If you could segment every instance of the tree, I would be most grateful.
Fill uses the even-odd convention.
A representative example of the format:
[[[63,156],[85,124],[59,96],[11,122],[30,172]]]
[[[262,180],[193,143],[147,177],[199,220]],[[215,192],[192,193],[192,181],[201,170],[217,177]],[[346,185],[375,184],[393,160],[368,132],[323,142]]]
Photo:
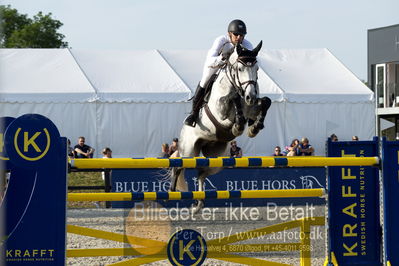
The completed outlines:
[[[24,14],[19,14],[17,10],[13,9],[9,6],[4,6],[0,5],[0,47],[7,48],[63,48],[68,47],[68,43],[63,41],[65,37],[64,35],[58,32],[59,28],[64,24],[52,18],[50,13],[46,15],[40,12],[31,19]]]

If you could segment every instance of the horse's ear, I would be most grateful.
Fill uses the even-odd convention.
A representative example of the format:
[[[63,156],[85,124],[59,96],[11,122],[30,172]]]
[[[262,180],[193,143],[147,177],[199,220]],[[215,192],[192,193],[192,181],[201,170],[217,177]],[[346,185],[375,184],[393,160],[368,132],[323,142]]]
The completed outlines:
[[[262,46],[263,41],[259,41],[261,42],[251,51],[253,52],[257,54],[258,54],[258,53],[260,50]]]

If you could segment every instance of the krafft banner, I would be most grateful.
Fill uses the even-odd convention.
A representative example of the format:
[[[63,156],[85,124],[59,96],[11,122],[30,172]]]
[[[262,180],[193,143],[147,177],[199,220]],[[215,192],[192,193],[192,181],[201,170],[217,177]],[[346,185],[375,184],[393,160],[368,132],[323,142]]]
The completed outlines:
[[[384,209],[384,238],[385,262],[389,265],[399,265],[399,214],[398,210],[399,196],[398,198],[399,190],[399,141],[388,141],[384,138],[382,141],[382,158],[383,164],[382,168],[383,176],[383,187],[384,195],[383,193],[384,203],[383,202]]]
[[[329,259],[338,264],[334,265],[380,265],[380,239],[381,239],[379,227],[379,170],[377,167],[348,166],[344,167],[329,167],[328,173],[331,178],[329,178],[328,189],[329,195],[328,199],[330,246]],[[378,156],[378,139],[376,138],[372,141],[338,142],[328,142],[328,157],[367,157]]]
[[[7,126],[5,132],[0,132],[4,138],[5,150],[2,150],[2,160],[6,160],[5,170],[10,172],[5,195],[0,205],[0,213],[6,217],[6,224],[0,244],[1,256],[4,260],[5,265],[65,265],[65,239],[66,201],[66,139],[61,137],[54,124],[48,119],[40,115],[28,114],[13,120]]]
[[[283,189],[325,188],[326,184],[326,169],[323,167],[304,167],[300,168],[296,167],[282,168],[277,167],[273,168],[227,168],[216,174],[209,177],[205,183],[205,191],[220,190],[260,190]],[[157,169],[133,169],[129,170],[112,170],[112,192],[151,192],[168,191],[170,186],[170,182],[167,176],[167,170]],[[251,206],[266,206],[267,203],[303,205],[307,204],[324,204],[326,200],[319,198],[307,198],[305,199],[234,199],[219,201],[221,200],[205,200],[205,206],[210,207]],[[186,178],[190,191],[197,191],[197,169],[186,169]],[[159,201],[160,204],[166,207],[175,207],[177,203],[180,206],[189,206],[194,202]],[[113,202],[112,206],[115,208],[129,208],[134,206],[134,202]]]

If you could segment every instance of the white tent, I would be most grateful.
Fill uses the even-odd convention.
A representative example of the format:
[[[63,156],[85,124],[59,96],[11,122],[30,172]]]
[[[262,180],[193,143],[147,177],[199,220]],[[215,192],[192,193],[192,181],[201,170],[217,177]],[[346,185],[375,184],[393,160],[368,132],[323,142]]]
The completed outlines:
[[[68,137],[75,144],[79,136],[86,136],[86,143],[96,148],[98,158],[102,148],[108,146],[112,148],[114,157],[137,157],[158,156],[162,142],[171,142],[172,137],[178,137],[182,122],[189,111],[191,103],[187,101],[191,96],[200,78],[206,51],[190,50],[136,50],[132,51],[48,49],[0,49],[0,116],[18,116],[25,113],[38,113],[49,117],[58,127],[62,135]],[[315,148],[318,155],[323,155],[325,138],[334,132],[341,140],[348,139],[353,135],[358,135],[362,139],[370,139],[374,133],[374,116],[373,93],[363,84],[326,49],[315,49],[311,50],[263,50],[258,57],[260,67],[259,74],[260,95],[272,98],[273,102],[266,119],[266,127],[254,140],[244,136],[238,137],[238,143],[243,149],[245,155],[270,155],[276,145],[284,146],[289,144],[293,138],[308,137]]]

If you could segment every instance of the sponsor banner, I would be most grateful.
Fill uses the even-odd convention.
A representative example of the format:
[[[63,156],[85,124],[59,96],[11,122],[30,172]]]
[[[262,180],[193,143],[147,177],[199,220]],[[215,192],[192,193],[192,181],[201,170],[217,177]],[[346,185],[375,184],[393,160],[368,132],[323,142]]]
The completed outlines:
[[[6,217],[6,225],[2,234],[2,241],[0,246],[1,256],[4,260],[6,265],[65,265],[65,259],[66,180],[66,138],[60,138],[58,130],[50,120],[40,115],[29,114],[18,118],[8,125],[4,135],[4,144],[10,164],[7,166],[11,174],[7,185],[7,189],[3,201],[0,205],[0,213]]]
[[[227,168],[216,174],[209,177],[205,183],[205,191],[220,190],[260,190],[283,189],[324,188],[326,185],[326,171],[324,167],[307,167],[303,168],[295,167],[287,168]],[[167,176],[167,170],[163,169],[131,169],[127,170],[112,170],[112,192],[149,192],[168,191],[170,186],[170,182]],[[320,198],[282,199],[242,199],[220,200],[205,200],[205,206],[210,207],[249,206],[266,206],[268,202],[272,202],[282,205],[305,205],[306,203],[319,204],[324,204],[325,200]],[[197,191],[197,169],[186,169],[185,177],[189,187],[190,191]],[[190,206],[195,201],[158,201],[162,206],[169,207],[175,207],[177,203],[181,206]],[[134,202],[112,202],[113,208],[130,208],[134,206]]]
[[[383,172],[384,210],[384,228],[385,260],[388,265],[399,265],[399,213],[397,210],[399,187],[399,141],[388,141],[384,138],[382,142],[383,153],[382,154],[383,166],[382,168]]]
[[[339,265],[379,265],[380,257],[380,252],[379,207],[379,170],[377,167],[349,166],[344,167],[329,167],[328,172],[330,177],[328,185],[329,197],[328,203],[329,219],[330,249],[329,258],[336,261]],[[372,141],[338,142],[328,142],[328,157],[367,157],[378,156],[378,139],[376,138]]]

